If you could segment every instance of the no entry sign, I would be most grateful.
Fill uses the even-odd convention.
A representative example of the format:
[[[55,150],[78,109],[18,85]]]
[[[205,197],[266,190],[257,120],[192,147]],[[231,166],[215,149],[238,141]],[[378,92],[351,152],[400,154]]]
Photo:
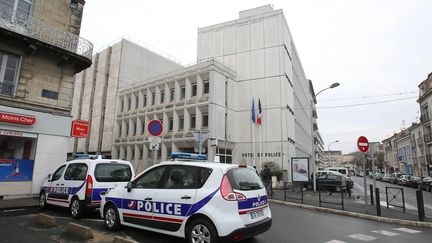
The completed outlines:
[[[358,139],[357,143],[358,149],[362,152],[367,152],[369,148],[369,143],[367,138],[363,136],[360,136]]]
[[[163,132],[163,124],[158,120],[152,120],[148,123],[147,128],[148,132],[153,136],[160,136]]]

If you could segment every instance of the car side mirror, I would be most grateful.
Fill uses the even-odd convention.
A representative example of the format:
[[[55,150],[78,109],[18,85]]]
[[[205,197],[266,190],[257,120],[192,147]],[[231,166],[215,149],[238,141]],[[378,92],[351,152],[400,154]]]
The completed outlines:
[[[48,178],[47,176],[48,180],[48,182],[52,182],[51,181],[52,174],[48,174]]]
[[[127,188],[127,192],[131,192],[132,188],[132,184],[131,181],[129,181],[126,187]]]

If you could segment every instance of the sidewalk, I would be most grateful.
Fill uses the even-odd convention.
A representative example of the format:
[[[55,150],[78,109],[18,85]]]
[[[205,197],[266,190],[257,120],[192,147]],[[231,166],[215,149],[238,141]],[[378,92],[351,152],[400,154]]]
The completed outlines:
[[[354,212],[359,213],[377,216],[376,212],[376,205],[371,205],[368,201],[367,211],[362,197],[354,194],[349,199],[348,194],[344,194],[344,211]],[[392,207],[387,208],[385,202],[381,201],[381,216],[384,217],[405,220],[417,221],[419,220],[417,212],[413,210],[408,210],[404,213],[402,208]],[[319,207],[319,194],[320,193],[306,190],[303,195],[303,204],[308,205],[315,206]],[[340,193],[333,193],[330,197],[328,194],[322,193],[321,195],[325,202],[326,201],[336,203],[341,203],[341,198]],[[284,201],[284,195],[283,190],[278,190],[274,189],[274,194],[270,198],[278,200]],[[322,203],[321,207],[342,210],[342,206],[333,204]],[[300,192],[296,192],[294,193],[287,190],[287,197],[291,197],[300,198],[301,196]],[[285,201],[295,203],[301,204],[302,201],[288,198]],[[425,222],[432,222],[432,218],[428,217],[425,217]]]
[[[0,210],[9,210],[21,208],[26,208],[39,207],[39,203],[38,198],[24,198],[20,199],[10,199],[0,200]]]

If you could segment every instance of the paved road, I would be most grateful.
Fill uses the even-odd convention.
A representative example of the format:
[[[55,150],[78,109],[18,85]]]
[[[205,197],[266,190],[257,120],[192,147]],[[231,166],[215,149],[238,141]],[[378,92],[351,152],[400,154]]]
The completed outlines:
[[[405,227],[397,225],[376,222],[296,208],[273,204],[271,208],[273,215],[273,224],[270,231],[243,242],[248,243],[304,242],[309,243],[360,243],[365,241],[401,243],[410,242],[429,242],[432,237],[432,229],[427,228]],[[18,213],[0,218],[0,227],[2,234],[2,242],[81,242],[63,233],[64,227],[69,221],[89,226],[94,229],[96,238],[93,242],[111,242],[114,236],[118,235],[141,242],[149,242],[166,243],[170,242],[187,243],[184,239],[173,237],[127,227],[117,232],[113,233],[106,231],[96,213],[84,219],[76,220],[69,218],[67,210],[51,209],[45,212],[56,217],[59,227],[48,229],[37,228],[33,223],[35,215],[30,210],[28,215],[18,215]]]
[[[376,185],[380,192],[380,200],[382,206],[386,206],[386,202],[385,187],[392,187],[403,188],[404,192],[405,202],[406,209],[408,213],[413,213],[417,214],[417,206],[416,189],[388,183],[386,182],[376,181]],[[425,213],[427,217],[432,217],[432,192],[423,191],[423,195],[425,208]],[[363,184],[363,177],[357,177],[353,176],[352,179],[354,180],[355,186],[352,194],[360,195],[359,196],[363,197],[364,193]],[[367,177],[367,181],[368,199],[370,203],[369,192],[370,192],[369,185],[373,184],[373,180]],[[392,203],[397,205],[400,203],[396,200]],[[400,194],[396,197],[399,199]],[[395,189],[391,191],[396,192]],[[365,201],[359,201],[360,203]]]

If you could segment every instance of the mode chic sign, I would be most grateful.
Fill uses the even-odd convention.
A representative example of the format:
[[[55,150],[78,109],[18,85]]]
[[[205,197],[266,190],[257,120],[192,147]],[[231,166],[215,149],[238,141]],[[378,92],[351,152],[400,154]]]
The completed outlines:
[[[36,118],[32,116],[27,116],[14,114],[8,113],[0,112],[0,122],[12,123],[16,124],[25,125],[31,125],[35,124],[36,120]]]

